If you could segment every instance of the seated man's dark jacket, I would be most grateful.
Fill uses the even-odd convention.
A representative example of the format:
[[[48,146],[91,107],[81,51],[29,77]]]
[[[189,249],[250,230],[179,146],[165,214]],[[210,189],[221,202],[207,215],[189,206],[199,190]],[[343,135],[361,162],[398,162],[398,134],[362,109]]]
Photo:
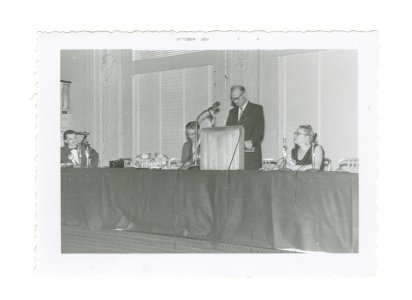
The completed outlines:
[[[188,162],[192,162],[193,160],[193,155],[192,151],[193,147],[193,143],[191,141],[187,141],[187,142],[183,144],[181,157],[181,161],[183,164]],[[200,144],[198,147],[198,154],[200,154]]]
[[[89,158],[91,161],[90,163],[90,167],[97,167],[99,162],[99,156],[98,154],[94,149],[89,146],[88,150],[89,152]],[[71,154],[71,149],[66,145],[62,147],[61,148],[61,163],[72,163],[72,162],[69,158],[69,157],[72,153]],[[82,167],[86,166],[86,149],[84,145],[81,145],[81,165]]]

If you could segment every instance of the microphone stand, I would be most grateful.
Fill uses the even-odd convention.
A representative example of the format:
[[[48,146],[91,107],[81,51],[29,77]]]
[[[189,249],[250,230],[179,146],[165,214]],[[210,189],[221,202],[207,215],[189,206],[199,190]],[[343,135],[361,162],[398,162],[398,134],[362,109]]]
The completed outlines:
[[[318,171],[315,169],[315,165],[316,155],[315,150],[317,135],[315,132],[314,137],[311,144],[312,156],[312,171]]]
[[[89,149],[89,141],[88,143],[86,136],[85,138],[85,142],[84,140],[85,148],[86,164],[87,169],[89,166],[90,168]]]
[[[78,152],[79,164],[81,168],[82,166],[82,154],[81,147],[81,143],[79,143],[78,146]]]
[[[198,137],[199,133],[198,132],[198,124],[200,127],[199,121],[200,117],[205,113],[208,112],[212,117],[212,122],[213,126],[211,127],[214,127],[214,117],[212,113],[210,111],[217,108],[220,104],[221,103],[216,102],[213,106],[203,111],[198,115],[196,119],[195,138],[195,145],[194,162],[194,166],[198,167],[198,148],[199,144]]]
[[[315,168],[315,162],[316,158],[315,149],[316,144],[317,134],[315,133],[314,137],[311,143],[311,148],[312,154],[311,152],[312,162],[312,168],[307,170],[308,171],[320,171]]]
[[[199,120],[202,115],[209,110],[204,110],[206,111],[203,111],[198,115],[196,119],[195,134],[195,150],[193,154],[194,166],[198,167],[198,145],[199,147],[198,137],[199,133],[198,132]]]
[[[286,165],[287,161],[286,163],[287,151],[287,139],[285,138],[283,138],[282,154],[283,158],[283,168],[286,168]]]
[[[315,141],[313,141],[311,146],[312,150],[311,149],[312,153],[312,170],[315,171],[315,161],[316,155],[314,149],[315,151]]]
[[[214,114],[209,110],[206,112],[208,112],[211,120],[211,127],[215,127],[215,121],[216,119]]]
[[[85,134],[83,138],[79,144],[78,145],[78,151],[79,155],[80,167],[82,167],[82,149],[81,145],[84,144],[85,146],[86,166],[85,164],[86,168],[89,167],[90,163],[89,162],[89,143],[87,139],[87,134]]]

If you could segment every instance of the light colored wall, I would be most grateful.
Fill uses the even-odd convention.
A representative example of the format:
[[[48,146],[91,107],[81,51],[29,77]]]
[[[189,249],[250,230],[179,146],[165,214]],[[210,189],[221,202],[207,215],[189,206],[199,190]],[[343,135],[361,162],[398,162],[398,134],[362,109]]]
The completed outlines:
[[[278,89],[277,84],[278,68],[277,63],[278,51],[264,51],[249,50],[245,51],[227,51],[226,58],[226,66],[228,81],[228,86],[239,84],[246,87],[248,99],[252,102],[262,105],[264,109],[265,121],[265,132],[264,139],[262,143],[262,152],[263,158],[274,158],[278,157],[277,149],[278,141],[278,125],[277,121],[278,107]],[[226,100],[229,104],[229,87],[226,93]]]
[[[132,133],[132,77],[131,50],[61,50],[61,79],[71,81],[71,127],[77,131],[86,131],[90,132],[89,140],[94,148],[100,153],[100,166],[106,166],[110,160],[131,156]]]
[[[138,60],[134,62],[134,72],[142,81],[155,76],[152,81],[157,83],[149,90],[143,86],[139,88],[146,94],[143,101],[138,89],[134,90],[135,102],[153,102],[152,106],[146,107],[152,115],[158,102],[156,99],[165,97],[164,93],[158,93],[153,90],[159,90],[159,86],[164,85],[165,81],[159,81],[158,76],[168,78],[168,72],[177,72],[173,77],[176,79],[181,77],[180,73],[192,68],[197,68],[208,65],[213,67],[211,86],[213,96],[210,104],[217,101],[221,102],[220,111],[217,115],[216,126],[224,126],[231,106],[229,91],[231,86],[240,84],[246,87],[248,97],[250,101],[264,106],[266,132],[262,147],[264,157],[277,158],[278,129],[277,118],[278,107],[277,92],[277,51],[216,51],[212,50],[154,59]],[[153,152],[162,150],[164,139],[157,129],[162,122],[153,116],[148,122],[155,122],[147,130],[157,130],[153,135],[155,139],[154,143],[146,138],[142,138],[142,134],[135,133],[137,142],[134,148],[147,151],[151,147]],[[192,119],[209,104],[201,100],[205,95],[203,88],[195,91],[192,98],[183,100],[183,102],[188,101],[201,102],[192,113]],[[187,118],[175,117],[176,128],[183,128]],[[180,96],[166,111],[175,110],[182,100]],[[166,154],[175,156],[181,149],[177,145]],[[175,130],[179,141],[181,137],[183,142],[182,130]],[[139,112],[135,111],[136,119],[139,119]],[[135,86],[140,85],[138,80],[134,80]],[[163,111],[168,103],[162,103]],[[162,139],[162,142],[157,141],[159,135]],[[180,116],[177,110],[174,115]],[[171,134],[165,131],[163,135]],[[144,125],[139,123],[139,128]]]
[[[277,51],[260,51],[260,59],[259,63],[260,71],[260,79],[259,83],[260,97],[260,104],[264,106],[265,122],[265,136],[262,145],[262,152],[263,158],[278,158],[280,155],[278,151],[278,146],[280,142],[278,132],[278,112],[279,108],[278,85],[278,66]]]
[[[161,152],[166,154],[170,157],[180,158],[182,145],[186,140],[184,127],[187,122],[194,121],[199,113],[211,105],[215,101],[222,101],[222,111],[226,109],[225,104],[220,95],[220,83],[224,77],[221,73],[220,60],[221,51],[200,51],[181,55],[133,61],[133,94],[134,100],[133,119],[133,147],[134,155],[150,152],[150,153]],[[216,126],[224,126],[226,112],[217,114]],[[210,126],[210,122],[200,119],[201,127]]]
[[[335,167],[340,159],[355,157],[359,157],[358,150],[358,79],[357,52],[354,50],[329,50],[320,52],[321,111],[320,109],[320,140],[327,152],[327,156],[331,158]]]
[[[90,113],[88,110],[89,106],[85,105],[88,101],[90,94],[90,63],[90,55],[92,54],[92,50],[61,50],[61,80],[71,81],[70,88],[70,104],[71,124],[74,130],[82,131],[87,129],[87,118]]]
[[[279,82],[279,110],[278,117],[279,121],[278,136],[287,138],[289,148],[293,147],[293,133],[299,125],[310,124],[318,134],[318,141],[325,149],[326,157],[332,160],[333,168],[336,168],[339,160],[345,158],[358,157],[358,145],[357,141],[358,131],[357,104],[357,53],[353,50],[321,50],[310,52],[279,56],[278,60],[279,64],[278,74]],[[278,154],[282,145],[278,144]]]
[[[138,149],[138,144],[136,132],[140,130],[135,123],[138,112],[133,96],[136,92],[133,85],[133,77],[137,74],[144,74],[204,66],[211,66],[211,102],[221,101],[221,112],[217,116],[216,126],[224,126],[230,108],[229,89],[231,84],[243,84],[247,89],[249,99],[253,102],[263,105],[265,116],[265,135],[262,148],[264,158],[279,158],[281,154],[282,138],[287,136],[289,147],[293,147],[293,130],[300,124],[312,124],[319,135],[319,140],[326,150],[326,156],[332,159],[335,165],[340,158],[349,157],[357,157],[357,55],[355,50],[289,51],[204,51],[150,60],[132,61],[132,50],[64,50],[61,54],[61,79],[72,81],[71,90],[72,129],[90,131],[90,143],[100,153],[102,165],[108,165],[108,161],[122,157],[132,157]],[[177,139],[182,139],[181,131]],[[156,153],[159,148],[151,150]]]

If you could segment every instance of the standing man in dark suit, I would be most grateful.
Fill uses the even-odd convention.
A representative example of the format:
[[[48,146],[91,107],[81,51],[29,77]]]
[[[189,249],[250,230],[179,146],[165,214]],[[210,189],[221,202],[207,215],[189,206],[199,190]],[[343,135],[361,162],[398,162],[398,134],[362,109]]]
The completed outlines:
[[[231,126],[242,125],[245,130],[244,134],[245,146],[245,158],[244,163],[246,170],[259,170],[262,166],[261,142],[262,142],[264,135],[264,121],[263,106],[248,101],[245,87],[239,85],[231,86],[230,94],[232,103],[235,107],[230,110],[227,120],[226,126]]]
[[[199,129],[199,123],[198,125],[196,121],[191,121],[186,124],[186,134],[187,142],[183,144],[182,150],[181,161],[183,165],[188,165],[193,163],[194,161],[195,148],[196,132],[196,126],[198,131]],[[198,146],[197,154],[199,154],[199,148]],[[199,134],[198,136],[198,142],[199,140]]]
[[[99,160],[99,156],[97,152],[89,146],[86,153],[86,148],[84,144],[78,145],[76,138],[76,132],[72,130],[68,130],[63,133],[63,138],[65,146],[61,147],[61,167],[77,167],[75,168],[84,167],[87,165],[87,157],[89,160],[89,167],[97,167]]]

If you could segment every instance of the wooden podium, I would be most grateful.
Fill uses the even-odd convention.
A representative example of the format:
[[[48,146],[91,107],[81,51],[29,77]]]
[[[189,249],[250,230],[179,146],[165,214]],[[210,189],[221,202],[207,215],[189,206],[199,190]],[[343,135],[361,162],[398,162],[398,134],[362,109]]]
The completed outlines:
[[[200,145],[201,150],[200,169],[203,170],[228,170],[230,166],[230,170],[244,170],[244,131],[243,126],[228,126],[224,127],[204,128],[200,130]],[[233,156],[233,162],[230,164]]]

